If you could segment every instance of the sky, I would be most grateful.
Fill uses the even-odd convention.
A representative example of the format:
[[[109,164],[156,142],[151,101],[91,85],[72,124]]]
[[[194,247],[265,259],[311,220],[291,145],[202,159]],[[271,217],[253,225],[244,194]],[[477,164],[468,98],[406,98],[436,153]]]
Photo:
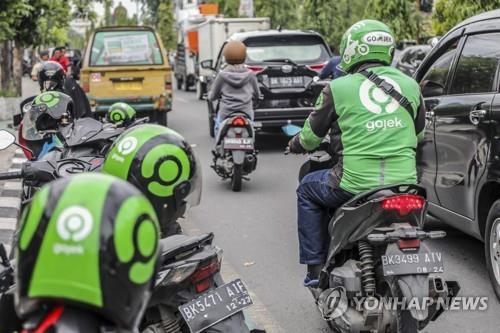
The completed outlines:
[[[129,17],[133,16],[137,11],[136,8],[136,2],[132,0],[114,0],[113,7],[114,8],[121,2],[123,6],[125,6],[127,10]],[[95,4],[95,9],[99,16],[103,16],[104,14],[104,9],[102,4]]]

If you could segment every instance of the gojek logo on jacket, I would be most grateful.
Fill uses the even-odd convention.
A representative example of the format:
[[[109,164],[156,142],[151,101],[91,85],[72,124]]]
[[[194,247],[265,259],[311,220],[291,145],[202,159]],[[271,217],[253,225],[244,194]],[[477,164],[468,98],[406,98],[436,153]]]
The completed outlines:
[[[385,93],[372,82],[370,80],[366,79],[361,85],[359,92],[359,97],[362,104],[368,111],[378,115],[394,113],[400,106],[398,102],[390,96]],[[390,119],[370,120],[365,125],[366,129],[370,132],[381,129],[384,130],[392,128],[403,127],[402,120],[396,116]],[[381,76],[380,77],[393,86],[395,90],[401,93],[401,87],[393,80],[387,77]]]

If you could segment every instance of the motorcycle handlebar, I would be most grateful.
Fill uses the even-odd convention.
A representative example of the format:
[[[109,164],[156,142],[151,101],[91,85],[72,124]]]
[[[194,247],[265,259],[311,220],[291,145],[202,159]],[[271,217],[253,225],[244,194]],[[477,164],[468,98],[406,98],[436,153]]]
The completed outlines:
[[[16,171],[12,172],[8,172],[0,173],[0,180],[7,180],[14,179],[18,179],[23,177],[23,175],[22,171]]]

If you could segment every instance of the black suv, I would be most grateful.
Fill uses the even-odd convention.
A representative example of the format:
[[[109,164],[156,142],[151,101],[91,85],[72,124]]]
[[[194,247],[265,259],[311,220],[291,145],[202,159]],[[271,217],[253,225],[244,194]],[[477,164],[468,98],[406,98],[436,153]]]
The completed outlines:
[[[330,59],[331,55],[329,48],[322,37],[314,32],[283,30],[268,30],[239,33],[233,34],[230,39],[242,41],[247,47],[247,56],[246,63],[249,69],[256,73],[263,98],[256,106],[255,113],[255,126],[264,130],[270,130],[278,128],[288,123],[302,125],[313,108],[315,102],[326,82],[318,81],[316,77]],[[214,65],[212,60],[203,61],[201,65],[205,68],[213,68],[214,76],[226,65],[222,56],[223,44]],[[216,103],[208,102],[210,135],[214,135],[213,129],[216,110]]]
[[[430,52],[420,66],[415,75],[416,80],[420,82],[427,109],[426,115],[427,121],[425,137],[418,150],[418,166],[421,183],[426,187],[429,201],[430,214],[466,233],[484,241],[487,266],[495,293],[500,299],[500,90],[500,9],[470,18],[452,29]]]

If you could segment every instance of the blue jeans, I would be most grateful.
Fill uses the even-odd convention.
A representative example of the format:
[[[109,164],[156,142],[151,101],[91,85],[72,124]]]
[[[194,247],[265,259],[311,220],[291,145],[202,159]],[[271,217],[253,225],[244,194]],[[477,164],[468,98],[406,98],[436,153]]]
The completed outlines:
[[[334,188],[329,182],[329,176],[330,170],[319,170],[306,175],[302,180],[297,190],[298,224],[299,247],[300,253],[300,263],[311,265],[324,264],[326,260],[329,245],[330,237],[328,233],[329,215],[329,210],[336,209],[353,197],[352,194],[339,188]]]

